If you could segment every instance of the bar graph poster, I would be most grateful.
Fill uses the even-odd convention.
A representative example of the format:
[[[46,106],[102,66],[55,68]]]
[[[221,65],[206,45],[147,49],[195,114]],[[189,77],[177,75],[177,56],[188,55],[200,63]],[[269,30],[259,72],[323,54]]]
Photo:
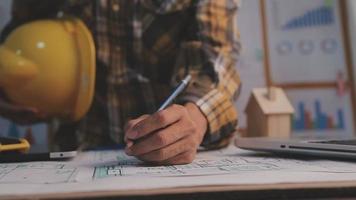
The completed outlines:
[[[355,92],[352,84],[348,84],[352,76],[352,63],[347,56],[350,51],[346,45],[347,38],[344,30],[345,16],[341,13],[345,6],[340,0],[261,0],[262,18],[265,53],[265,64],[267,80],[267,84],[280,86],[285,89],[295,109],[295,114],[292,121],[293,136],[329,136],[352,135],[355,130]]]
[[[293,83],[335,82],[338,73],[346,74],[346,72],[343,42],[343,36],[341,27],[340,8],[339,1],[333,0],[267,0],[265,5],[266,17],[268,24],[268,35],[271,77],[274,83],[280,84]]]
[[[294,136],[325,136],[329,137],[346,136],[352,136],[353,132],[353,122],[352,111],[349,106],[351,104],[349,95],[342,96],[338,96],[333,89],[311,89],[307,90],[290,90],[286,92],[295,109],[295,114],[292,120],[292,127]]]

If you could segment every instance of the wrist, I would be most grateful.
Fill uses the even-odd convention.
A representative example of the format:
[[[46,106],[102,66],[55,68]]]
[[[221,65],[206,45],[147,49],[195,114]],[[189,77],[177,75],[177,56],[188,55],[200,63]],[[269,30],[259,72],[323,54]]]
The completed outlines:
[[[185,104],[185,106],[189,113],[191,117],[191,118],[197,126],[198,129],[203,138],[206,132],[207,132],[208,126],[208,121],[203,113],[197,105],[193,103],[189,102]]]

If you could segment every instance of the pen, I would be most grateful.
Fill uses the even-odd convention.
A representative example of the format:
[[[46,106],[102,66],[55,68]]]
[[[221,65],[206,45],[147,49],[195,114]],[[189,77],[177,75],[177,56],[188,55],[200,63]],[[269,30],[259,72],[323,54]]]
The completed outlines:
[[[157,111],[157,112],[162,110],[168,107],[173,101],[185,88],[188,84],[191,79],[191,75],[187,75],[181,82],[179,85],[174,91],[165,101],[160,107]]]

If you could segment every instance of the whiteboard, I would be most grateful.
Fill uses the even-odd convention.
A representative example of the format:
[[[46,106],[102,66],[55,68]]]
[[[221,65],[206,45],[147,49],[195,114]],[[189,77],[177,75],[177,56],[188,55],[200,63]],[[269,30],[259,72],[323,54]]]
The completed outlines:
[[[291,90],[287,90],[286,93],[292,104],[295,109],[295,113],[292,122],[292,132],[293,136],[300,137],[310,136],[334,138],[339,136],[347,138],[352,136],[354,132],[353,117],[353,112],[350,108],[351,103],[350,100],[350,93],[342,96],[338,96],[334,89],[323,88],[325,89],[309,89]]]
[[[338,91],[332,84],[337,82],[340,77],[346,82],[348,76],[345,58],[345,48],[343,44],[343,33],[341,27],[340,8],[339,1],[331,0],[243,0],[238,19],[243,49],[237,69],[241,75],[242,83],[242,93],[236,104],[239,113],[239,127],[243,130],[246,126],[246,118],[244,110],[252,88],[257,87],[265,87],[269,77],[273,83],[278,85],[318,83],[330,83],[332,86],[310,88],[306,87],[296,88],[284,88],[296,111],[292,123],[293,127],[292,136],[299,137],[331,137],[353,135],[355,128],[350,87],[343,92]],[[308,114],[308,126],[297,121],[305,118],[301,117],[301,105],[304,106],[303,115]],[[258,54],[258,49],[263,49],[263,36],[267,36],[267,49]],[[261,9],[265,11],[266,31],[263,27]],[[269,65],[269,71],[266,65],[267,60]],[[264,7],[260,3],[264,1]],[[320,108],[318,113],[316,107]]]
[[[340,10],[338,1],[330,0],[268,0],[266,3],[266,14],[268,25],[268,35],[270,55],[271,76],[274,83],[294,83],[317,82],[334,82],[338,73],[346,73],[345,61],[344,57],[343,36],[341,28]]]

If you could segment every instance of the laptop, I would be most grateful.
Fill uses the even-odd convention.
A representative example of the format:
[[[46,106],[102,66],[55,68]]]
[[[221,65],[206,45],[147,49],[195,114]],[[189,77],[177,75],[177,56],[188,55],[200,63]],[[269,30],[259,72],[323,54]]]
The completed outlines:
[[[306,155],[323,157],[336,158],[356,159],[356,139],[343,139],[321,140],[309,140],[287,139],[280,139],[266,138],[261,137],[257,138],[238,138],[234,141],[236,146],[243,149],[250,150],[268,152],[283,154],[300,155]]]

